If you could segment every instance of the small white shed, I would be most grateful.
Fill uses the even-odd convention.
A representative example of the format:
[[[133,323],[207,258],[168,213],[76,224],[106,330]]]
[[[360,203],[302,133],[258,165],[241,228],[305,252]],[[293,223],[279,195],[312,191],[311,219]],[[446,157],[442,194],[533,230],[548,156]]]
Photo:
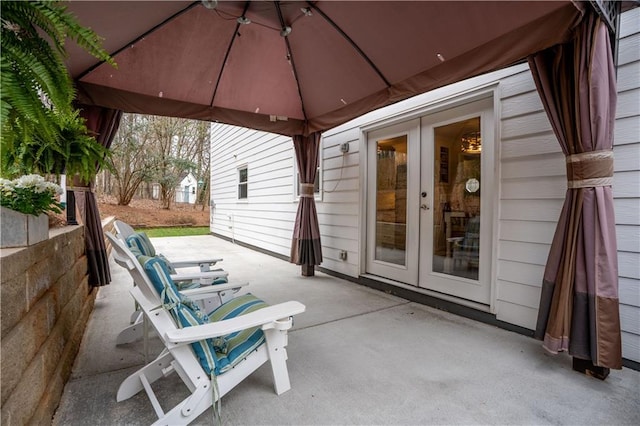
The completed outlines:
[[[179,185],[175,188],[175,203],[184,203],[195,204],[197,199],[197,181],[195,177],[192,173],[188,173],[181,181]]]

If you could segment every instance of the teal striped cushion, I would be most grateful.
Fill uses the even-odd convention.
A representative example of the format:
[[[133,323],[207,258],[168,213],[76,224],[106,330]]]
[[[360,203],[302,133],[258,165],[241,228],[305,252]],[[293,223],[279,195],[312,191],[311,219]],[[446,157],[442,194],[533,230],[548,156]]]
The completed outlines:
[[[147,256],[152,257],[156,256],[155,249],[145,232],[137,232],[126,238],[127,244],[130,248],[135,248],[140,251],[141,254]]]
[[[226,351],[215,351],[216,358],[217,370],[216,374],[220,374],[232,368],[254,350],[258,348],[265,340],[263,331],[258,327],[254,327],[224,336],[226,344]],[[235,298],[223,304],[208,314],[209,322],[214,322],[232,318],[252,312],[268,306],[265,302],[249,293]]]
[[[164,295],[163,303],[168,304],[181,302],[182,298],[175,284],[171,278],[169,271],[164,260],[159,257],[151,257],[143,255],[137,257],[138,262],[142,265],[155,289],[160,295]]]
[[[169,270],[170,274],[176,274],[177,272],[176,270],[170,262],[165,256],[161,254],[157,254],[156,258],[157,257],[162,261],[163,261],[168,270]]]
[[[151,257],[157,256],[164,262],[171,274],[175,274],[177,272],[168,259],[164,255],[156,253],[155,248],[148,237],[145,232],[138,232],[129,236],[126,240],[128,246],[131,252],[137,257],[141,255]]]
[[[137,259],[143,266],[156,290],[162,295],[164,305],[172,314],[176,323],[184,327],[203,324],[228,319],[266,307],[266,303],[250,294],[243,295],[231,300],[215,309],[208,315],[201,311],[198,306],[180,294],[172,280],[164,262],[157,257],[151,258],[142,256]],[[214,339],[208,339],[193,343],[192,347],[202,367],[207,374],[219,375],[232,368],[265,341],[264,334],[258,326],[247,330],[243,330],[226,336]]]

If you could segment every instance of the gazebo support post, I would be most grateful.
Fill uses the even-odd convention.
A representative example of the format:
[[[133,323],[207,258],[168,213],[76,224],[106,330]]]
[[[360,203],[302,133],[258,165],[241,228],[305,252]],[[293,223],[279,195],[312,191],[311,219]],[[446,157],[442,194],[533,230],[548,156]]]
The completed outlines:
[[[305,277],[314,276],[315,265],[320,265],[322,261],[322,251],[317,213],[315,202],[315,182],[317,170],[320,141],[320,133],[313,133],[308,136],[297,135],[292,138],[299,174],[299,200],[292,240],[290,261],[301,266],[301,275]]]
[[[591,361],[573,357],[573,370],[584,374],[604,381],[610,372],[610,369],[605,367],[595,366]]]
[[[76,208],[75,195],[72,190],[68,190],[66,196],[67,196],[66,203],[66,211],[67,225],[78,225],[76,217]]]
[[[302,264],[301,266],[301,270],[302,276],[308,277],[310,276],[314,276],[315,269],[315,265]]]

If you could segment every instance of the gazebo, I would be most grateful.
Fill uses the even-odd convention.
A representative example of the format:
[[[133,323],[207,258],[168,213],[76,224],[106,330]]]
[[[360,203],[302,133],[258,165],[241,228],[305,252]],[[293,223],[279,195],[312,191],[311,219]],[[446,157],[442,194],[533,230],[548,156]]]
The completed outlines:
[[[523,61],[529,62],[542,101],[567,160],[567,192],[545,272],[536,334],[550,351],[567,351],[604,375],[607,368],[622,368],[618,306],[616,247],[611,185],[613,173],[612,137],[616,102],[615,47],[611,45],[621,2],[596,1],[514,2],[377,2],[287,1],[265,2],[204,0],[159,2],[71,2],[69,10],[106,40],[104,45],[119,67],[97,62],[70,44],[68,68],[77,86],[77,100],[99,142],[109,147],[122,111],[216,121],[292,136],[301,180],[301,200],[292,240],[291,261],[302,266],[302,275],[311,275],[322,258],[313,191],[320,134],[363,113],[454,82]],[[109,274],[95,201],[90,190],[81,190],[93,286],[109,284]]]

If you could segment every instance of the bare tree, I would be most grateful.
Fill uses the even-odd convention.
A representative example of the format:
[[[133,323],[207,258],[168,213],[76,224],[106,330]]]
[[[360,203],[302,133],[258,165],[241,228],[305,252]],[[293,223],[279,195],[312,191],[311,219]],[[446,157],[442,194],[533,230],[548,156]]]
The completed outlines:
[[[112,145],[112,176],[103,176],[102,180],[105,192],[108,192],[107,183],[112,182],[120,205],[128,205],[135,195],[152,197],[152,184],[158,184],[160,188],[160,197],[163,208],[169,209],[175,197],[176,187],[187,172],[192,172],[199,183],[197,197],[197,202],[205,206],[209,198],[209,154],[210,125],[206,122],[165,117],[124,114],[117,134]]]
[[[150,117],[151,128],[154,140],[153,158],[154,170],[154,179],[160,186],[161,201],[163,209],[170,209],[171,203],[175,197],[175,189],[180,180],[186,172],[195,170],[196,166],[195,161],[197,150],[198,122],[192,120],[164,117]]]
[[[132,114],[123,114],[119,128],[111,147],[112,153],[111,157],[112,175],[115,185],[116,193],[119,205],[128,205],[136,193],[142,182],[150,179],[153,174],[153,163],[146,154],[152,144],[149,129],[149,120],[147,116]]]
[[[198,189],[196,203],[201,205],[203,210],[209,204],[210,194],[209,186],[210,178],[210,123],[200,122],[197,125],[196,155],[195,162],[197,167],[196,176],[198,183]]]

